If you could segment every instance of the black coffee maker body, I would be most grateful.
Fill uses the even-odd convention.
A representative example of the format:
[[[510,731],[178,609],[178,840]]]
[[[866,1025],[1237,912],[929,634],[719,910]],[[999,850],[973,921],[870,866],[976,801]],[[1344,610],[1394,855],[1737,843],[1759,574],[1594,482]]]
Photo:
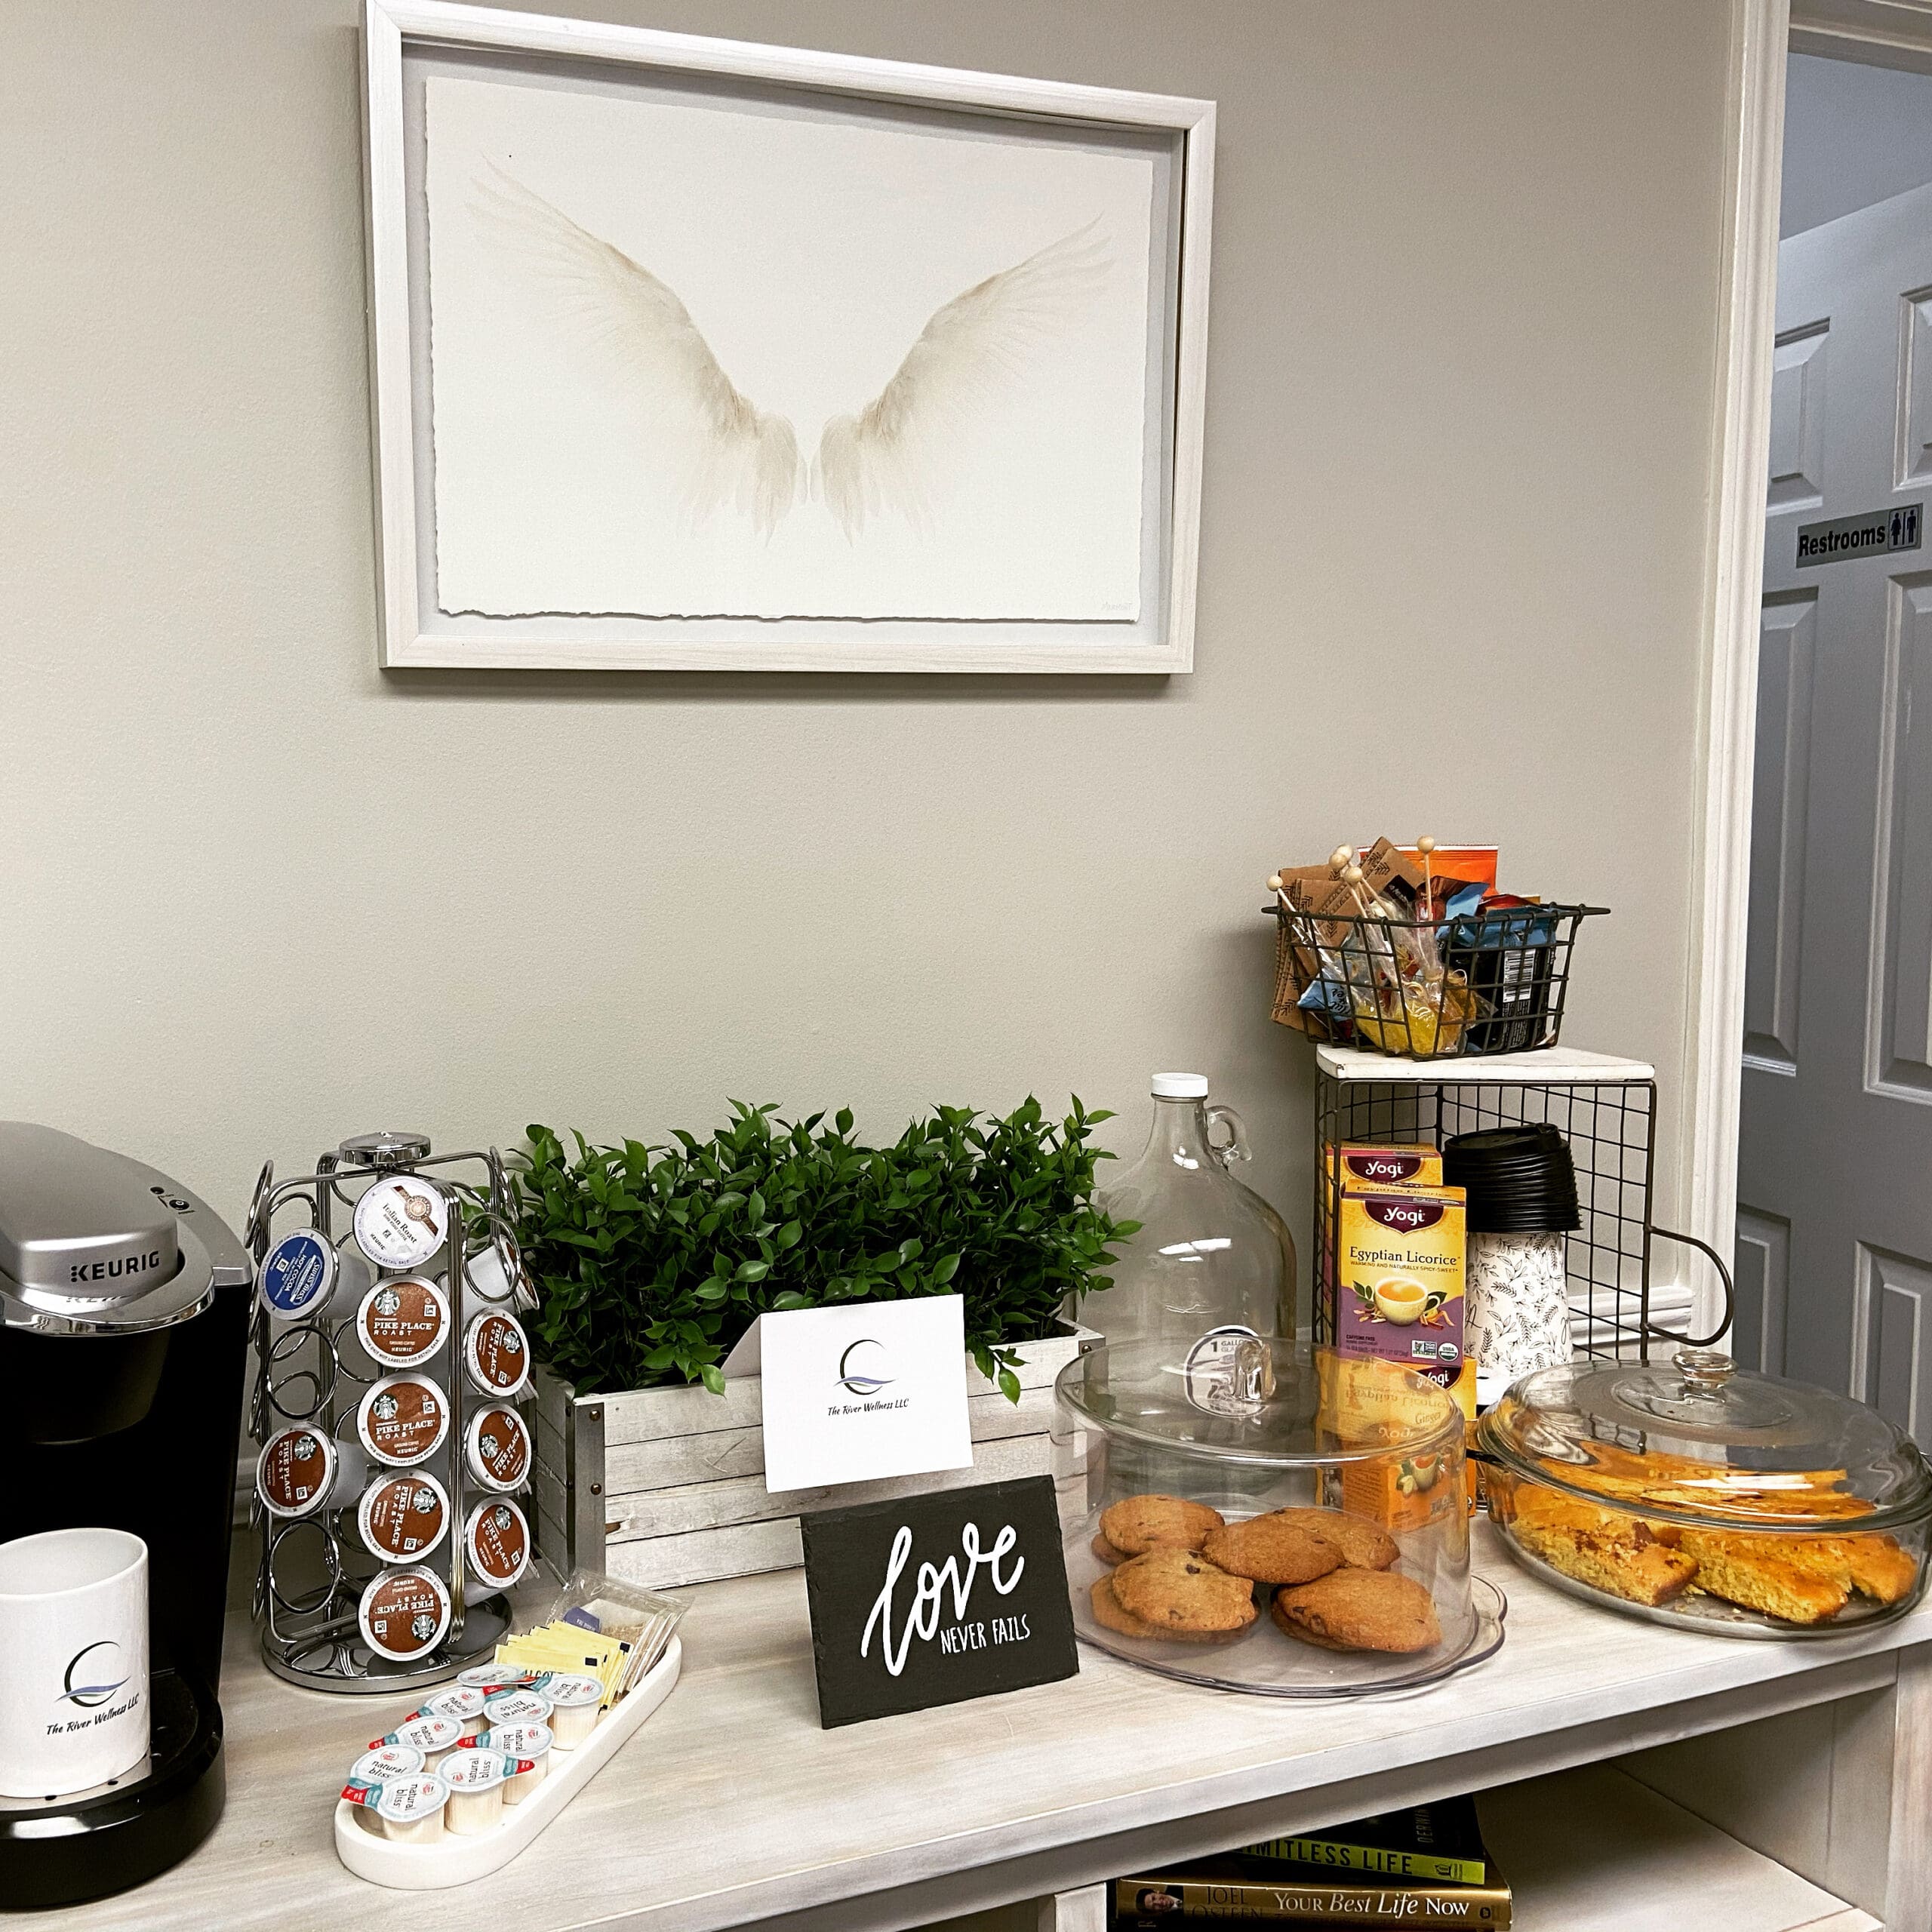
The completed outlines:
[[[148,1549],[149,1755],[115,1780],[87,1791],[42,1799],[0,1796],[0,1909],[45,1908],[125,1890],[181,1860],[204,1841],[220,1817],[225,1791],[219,1687],[253,1268],[247,1251],[212,1211],[176,1181],[138,1162],[44,1127],[0,1121],[0,1542],[68,1527],[106,1527],[139,1536]]]

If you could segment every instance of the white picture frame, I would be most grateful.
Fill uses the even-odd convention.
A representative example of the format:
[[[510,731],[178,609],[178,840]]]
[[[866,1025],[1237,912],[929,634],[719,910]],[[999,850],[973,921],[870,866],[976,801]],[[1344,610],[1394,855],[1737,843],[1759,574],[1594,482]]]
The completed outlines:
[[[365,89],[371,408],[378,545],[380,663],[392,668],[1174,674],[1192,669],[1202,451],[1215,108],[1211,102],[750,44],[427,0],[365,0]],[[436,450],[432,420],[425,89],[435,75],[481,75],[559,91],[689,86],[703,100],[743,92],[769,115],[801,100],[818,112],[961,117],[1062,140],[1155,155],[1157,172],[1146,294],[1149,347],[1139,595],[1131,618],[654,616],[570,610],[508,614],[445,610],[438,585]]]

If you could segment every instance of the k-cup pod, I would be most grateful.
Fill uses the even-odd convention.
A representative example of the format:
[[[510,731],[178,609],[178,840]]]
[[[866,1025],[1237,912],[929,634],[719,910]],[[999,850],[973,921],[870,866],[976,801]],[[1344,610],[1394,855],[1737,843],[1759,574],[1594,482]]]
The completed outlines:
[[[528,1429],[517,1411],[506,1402],[496,1401],[481,1406],[469,1423],[466,1444],[466,1463],[472,1478],[481,1486],[500,1494],[512,1493],[525,1484],[532,1456]]]
[[[513,1806],[521,1803],[546,1777],[553,1740],[549,1727],[540,1721],[494,1727],[484,1735],[485,1748],[499,1751],[521,1765],[506,1780],[503,1795],[505,1804]]]
[[[423,1768],[434,1771],[450,1752],[461,1747],[465,1733],[463,1725],[455,1719],[417,1712],[405,1720],[394,1730],[372,1742],[368,1748],[371,1752],[392,1748],[413,1751],[420,1755]]]
[[[377,1746],[362,1753],[349,1772],[349,1781],[374,1783],[417,1775],[424,1769],[424,1757],[421,1750],[401,1744]]]
[[[471,1567],[478,1581],[494,1589],[508,1589],[521,1579],[531,1561],[531,1540],[528,1521],[518,1505],[503,1497],[481,1500],[471,1511],[465,1526],[465,1546]]]
[[[512,1303],[517,1284],[516,1275],[506,1263],[505,1248],[494,1239],[478,1251],[466,1257],[464,1265],[464,1305],[466,1315],[476,1306],[509,1306]]]
[[[268,1251],[257,1275],[257,1292],[263,1306],[272,1317],[292,1321],[318,1312],[328,1306],[336,1289],[338,1272],[337,1251],[320,1233],[312,1229],[297,1229],[281,1236]]]
[[[358,1508],[358,1528],[365,1546],[384,1564],[408,1563],[424,1559],[438,1546],[451,1526],[448,1497],[439,1481],[424,1471],[411,1470],[382,1475],[363,1491]]]
[[[359,1488],[368,1471],[368,1458],[359,1442],[337,1442],[316,1426],[299,1425],[283,1429],[270,1437],[257,1457],[256,1491],[266,1512],[278,1518],[309,1517],[346,1503]]]
[[[594,1677],[573,1673],[552,1672],[543,1683],[542,1694],[551,1702],[552,1712],[547,1720],[555,1749],[565,1752],[575,1749],[586,1740],[598,1721],[604,1691],[602,1684]]]
[[[458,1751],[444,1763],[440,1773],[451,1789],[446,1823],[450,1831],[458,1835],[481,1835],[500,1823],[509,1779],[525,1767],[497,1749],[478,1747]]]
[[[533,1688],[519,1688],[501,1692],[486,1700],[485,1718],[490,1729],[528,1724],[549,1724],[553,1709],[550,1699],[543,1693]]]
[[[376,1278],[376,1270],[358,1245],[352,1229],[340,1238],[334,1247],[337,1265],[336,1294],[346,1306],[356,1306]]]
[[[473,1386],[485,1395],[508,1399],[520,1394],[529,1382],[531,1357],[525,1330],[514,1315],[504,1309],[491,1309],[475,1316],[465,1329],[463,1352],[465,1369]]]
[[[381,1836],[403,1843],[431,1843],[443,1837],[451,1789],[440,1775],[428,1773],[374,1783],[352,1780],[340,1794],[345,1801],[374,1810]]]
[[[450,1310],[442,1289],[425,1276],[407,1275],[379,1280],[366,1291],[358,1306],[355,1331],[365,1351],[377,1364],[392,1371],[414,1367],[427,1361],[444,1347],[450,1327]]]
[[[413,1567],[380,1572],[364,1589],[358,1607],[358,1622],[364,1639],[376,1654],[392,1662],[411,1663],[426,1656],[441,1641],[448,1629],[452,1611],[449,1593],[441,1577],[427,1567]],[[389,1741],[416,1742],[406,1736]]]
[[[428,1459],[441,1446],[448,1430],[451,1410],[448,1400],[435,1382],[423,1374],[408,1371],[379,1379],[365,1392],[357,1412],[358,1438],[375,1459],[388,1467],[406,1468]]]
[[[374,1183],[358,1200],[352,1219],[355,1241],[366,1257],[380,1269],[412,1272],[424,1267],[439,1253],[447,1241],[455,1210],[448,1196],[438,1184],[412,1174],[398,1174]]]

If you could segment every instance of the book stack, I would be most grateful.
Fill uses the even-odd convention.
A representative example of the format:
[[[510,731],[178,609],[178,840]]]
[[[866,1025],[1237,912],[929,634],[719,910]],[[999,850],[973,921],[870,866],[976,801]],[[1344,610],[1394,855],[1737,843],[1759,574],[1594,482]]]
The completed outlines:
[[[1382,1814],[1309,1835],[1273,1839],[1219,1857],[1179,1864],[1114,1881],[1114,1932],[1165,1932],[1188,1920],[1254,1920],[1289,1927],[1369,1924],[1466,1927],[1500,1932],[1512,1924],[1511,1890],[1482,1844],[1474,1801],[1466,1797]]]

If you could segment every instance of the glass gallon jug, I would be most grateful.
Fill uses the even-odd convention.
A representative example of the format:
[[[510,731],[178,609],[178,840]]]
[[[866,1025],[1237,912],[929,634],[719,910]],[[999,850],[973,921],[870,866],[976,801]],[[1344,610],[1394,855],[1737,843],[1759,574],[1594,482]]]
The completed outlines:
[[[1211,1406],[1217,1378],[1229,1372],[1234,1349],[1244,1337],[1293,1337],[1295,1263],[1292,1236],[1274,1210],[1229,1173],[1231,1163],[1251,1158],[1244,1128],[1231,1109],[1207,1105],[1208,1081],[1201,1075],[1167,1073],[1153,1076],[1154,1122],[1143,1155],[1103,1192],[1103,1205],[1114,1218],[1139,1222],[1140,1230],[1118,1246],[1112,1287],[1081,1301],[1078,1318],[1114,1346],[1151,1345],[1169,1370],[1179,1369],[1200,1403]],[[1143,1346],[1134,1358],[1152,1358]]]

